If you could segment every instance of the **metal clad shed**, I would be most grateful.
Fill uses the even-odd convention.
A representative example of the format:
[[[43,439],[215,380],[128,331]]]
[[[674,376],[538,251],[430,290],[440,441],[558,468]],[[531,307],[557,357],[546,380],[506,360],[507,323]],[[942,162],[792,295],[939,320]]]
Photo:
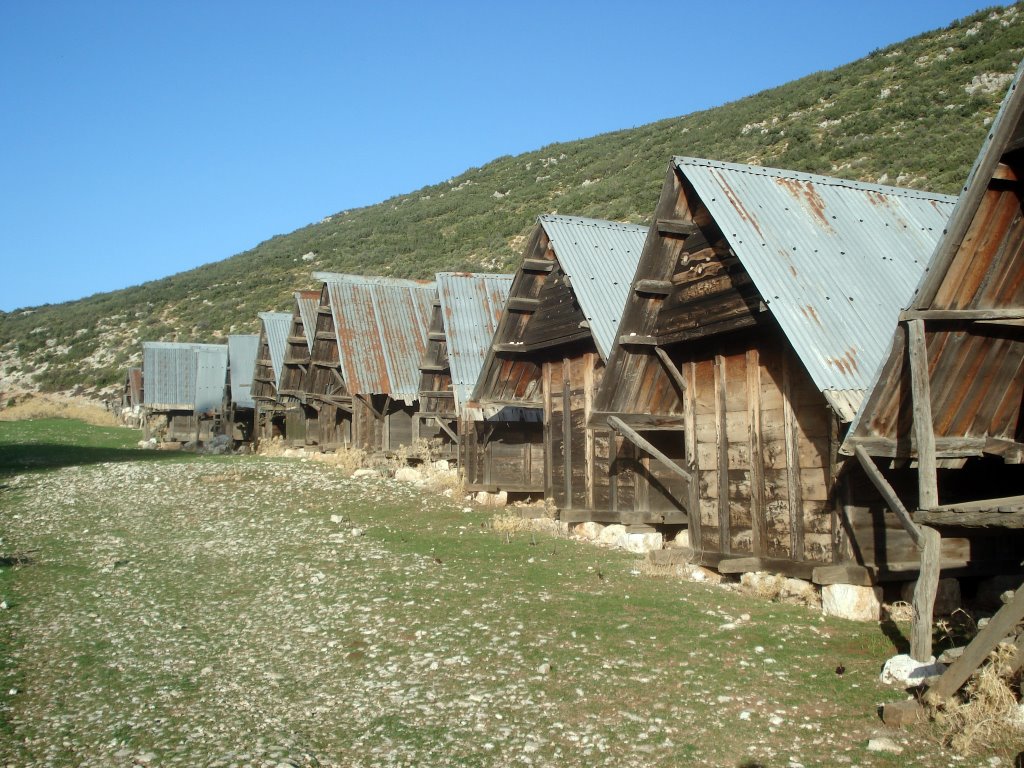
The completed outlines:
[[[246,334],[244,335],[229,335],[228,340],[229,372],[232,398],[235,407],[250,409],[256,407],[251,395],[251,388],[259,343],[259,334]]]
[[[956,203],[955,197],[798,172],[677,156],[673,163],[701,197],[819,389],[844,421],[851,421],[884,354],[899,313],[919,279]]]
[[[211,348],[196,348],[195,353],[195,412],[219,411],[222,406],[228,366],[228,345],[215,345]]]
[[[616,332],[648,230],[645,226],[578,217],[555,215],[543,215],[538,219],[546,232],[587,320],[602,359],[607,360],[614,342]]]
[[[226,369],[227,345],[221,345],[166,342],[143,342],[144,405],[151,410],[194,410],[197,406],[196,392],[197,372],[196,350],[207,350],[223,356],[225,367],[221,369],[220,387],[222,392]],[[206,383],[204,372],[204,388]]]
[[[288,335],[291,323],[291,314],[283,312],[259,312],[258,316],[263,325],[264,330],[266,334],[273,372],[275,379],[275,387],[279,387]]]

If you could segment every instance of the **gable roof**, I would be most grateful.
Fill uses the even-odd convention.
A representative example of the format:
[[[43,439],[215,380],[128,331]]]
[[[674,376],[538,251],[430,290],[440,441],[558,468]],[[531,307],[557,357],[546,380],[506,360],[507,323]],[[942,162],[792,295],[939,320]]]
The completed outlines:
[[[609,356],[627,297],[649,228],[644,226],[580,217],[547,214],[539,217],[538,222],[548,235],[557,260],[570,281],[577,300],[588,322],[599,353],[605,361]]]
[[[337,339],[342,375],[350,394],[387,394],[410,405],[417,400],[420,376],[420,361],[425,349],[431,311],[437,292],[436,283],[383,277],[370,277],[329,273],[314,273],[314,278],[322,280],[328,291]]]
[[[1024,90],[1021,86],[1024,64],[1019,67],[964,186],[960,199],[917,287],[907,302],[904,320],[922,319],[931,399],[932,429],[937,437],[966,437],[1014,442],[1018,437],[1024,373],[1024,341],[1015,325],[1021,322],[1008,317],[1002,326],[998,314],[1022,316],[1024,307],[1024,227],[1021,200],[1024,158]],[[913,424],[907,357],[907,330],[900,327],[887,335],[888,356],[877,366],[870,394],[851,427],[843,451],[851,452],[851,442],[868,437],[881,437],[908,443]],[[989,320],[977,317],[986,310]]]
[[[236,407],[245,408],[254,408],[255,404],[251,394],[251,388],[260,338],[258,334],[245,334],[243,335],[228,335],[228,341],[229,375],[232,401]]]
[[[460,409],[464,407],[478,378],[512,283],[513,276],[504,274],[460,273],[443,272],[436,275],[438,291],[456,408]]]
[[[286,345],[291,323],[291,314],[283,312],[259,312],[258,316],[262,324],[263,332],[266,336],[273,370],[275,388],[279,388]]]
[[[312,352],[316,329],[317,316],[320,296],[320,292],[316,290],[302,290],[294,292],[297,308],[302,322],[308,350]]]
[[[845,421],[852,419],[882,357],[900,310],[917,283],[955,205],[956,197],[785,170],[677,156],[671,164],[696,190],[818,388]]]

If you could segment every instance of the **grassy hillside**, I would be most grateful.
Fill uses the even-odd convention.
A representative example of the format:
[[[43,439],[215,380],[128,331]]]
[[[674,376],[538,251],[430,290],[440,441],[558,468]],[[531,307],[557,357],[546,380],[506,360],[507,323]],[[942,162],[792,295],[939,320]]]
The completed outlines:
[[[364,208],[342,212],[223,261],[143,285],[64,304],[0,314],[0,386],[23,377],[48,390],[109,384],[119,380],[126,365],[139,359],[141,340],[216,341],[229,332],[252,332],[258,310],[289,309],[292,290],[310,286],[312,269],[422,277],[443,269],[503,270],[513,266],[536,215],[550,211],[645,223],[656,201],[670,155],[681,154],[769,165],[952,193],[959,191],[1024,48],[1024,5],[978,13],[945,29],[918,36],[832,71],[819,73],[711,110],[496,160],[450,180]]]

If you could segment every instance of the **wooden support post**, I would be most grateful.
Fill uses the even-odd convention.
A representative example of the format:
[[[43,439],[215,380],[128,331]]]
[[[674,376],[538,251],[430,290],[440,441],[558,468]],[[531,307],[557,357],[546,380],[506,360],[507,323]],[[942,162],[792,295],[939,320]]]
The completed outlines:
[[[617,417],[609,416],[607,421],[610,427],[621,434],[628,440],[662,464],[668,469],[688,483],[692,483],[692,474],[668,457]]]
[[[872,458],[861,445],[856,444],[854,449],[856,457],[870,480],[882,496],[888,506],[896,515],[903,528],[907,531],[914,543],[919,549],[923,547],[923,538],[920,528],[915,524],[907,510],[899,499],[895,492],[878,469]]]
[[[685,380],[681,373],[677,368],[666,351],[659,346],[654,348],[656,354],[678,390],[681,399],[685,398],[687,390],[687,385]]]
[[[928,527],[921,527],[923,545],[921,549],[921,564],[918,578],[913,592],[911,638],[911,657],[920,662],[929,663],[932,658],[932,627],[934,604],[939,580],[940,566],[941,536],[936,529]]]
[[[715,406],[717,452],[719,539],[719,552],[726,554],[731,553],[731,528],[729,498],[728,467],[728,440],[726,424],[726,381],[725,360],[722,355],[716,355],[714,362]]]
[[[907,321],[908,341],[908,350],[911,372],[914,432],[917,440],[919,496],[918,509],[934,509],[938,504],[935,438],[931,407],[930,384],[924,322],[921,318]]]
[[[455,445],[459,445],[460,441],[458,436],[445,422],[440,416],[434,416],[433,418],[440,427],[452,440]]]
[[[752,546],[755,555],[765,555],[767,551],[767,528],[764,480],[763,451],[761,431],[760,364],[757,349],[746,351],[745,360],[747,392],[747,405],[749,425],[750,503]]]
[[[790,371],[790,357],[788,353],[783,353],[783,413],[787,476],[787,499],[790,516],[790,538],[791,552],[794,559],[801,560],[805,557],[802,488],[799,451],[799,432],[795,409],[793,403],[793,390]]]
[[[1014,598],[999,610],[966,648],[961,656],[946,670],[935,684],[925,693],[924,700],[930,704],[938,704],[956,692],[967,680],[991,652],[1024,617],[1024,586],[1016,590]]]

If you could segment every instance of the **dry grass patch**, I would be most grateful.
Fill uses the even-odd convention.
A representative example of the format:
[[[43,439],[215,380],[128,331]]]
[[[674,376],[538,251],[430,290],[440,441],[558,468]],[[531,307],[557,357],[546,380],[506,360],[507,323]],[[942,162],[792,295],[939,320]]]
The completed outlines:
[[[94,403],[83,398],[71,398],[54,395],[33,393],[12,399],[12,403],[0,408],[0,421],[19,421],[58,418],[76,419],[91,425],[107,427],[118,426],[117,420],[113,413]]]

